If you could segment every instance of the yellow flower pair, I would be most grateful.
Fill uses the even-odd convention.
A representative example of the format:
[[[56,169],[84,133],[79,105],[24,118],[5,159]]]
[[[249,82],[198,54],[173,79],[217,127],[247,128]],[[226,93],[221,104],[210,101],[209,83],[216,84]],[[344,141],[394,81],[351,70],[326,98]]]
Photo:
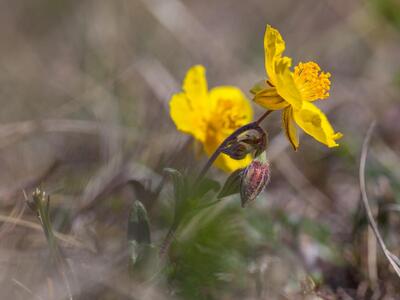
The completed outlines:
[[[329,96],[330,82],[330,74],[322,72],[319,66],[315,62],[300,63],[291,71],[291,58],[281,56],[285,49],[285,43],[280,34],[277,30],[268,25],[266,31],[264,40],[265,56],[265,66],[268,79],[262,87],[253,88],[254,101],[268,110],[283,110],[282,117],[285,132],[295,151],[299,145],[296,124],[306,132],[320,142],[331,148],[339,145],[335,142],[343,135],[335,132],[327,118],[312,102],[319,99],[325,99]],[[183,83],[183,92],[173,95],[170,104],[170,114],[178,129],[192,135],[203,144],[206,154],[211,155],[225,139],[236,129],[252,121],[252,109],[247,99],[239,89],[231,86],[216,87],[208,91],[204,67],[197,65],[188,70]],[[252,157],[248,156],[241,160],[235,160],[225,155],[221,155],[216,161],[216,166],[226,171],[231,171],[248,166]]]

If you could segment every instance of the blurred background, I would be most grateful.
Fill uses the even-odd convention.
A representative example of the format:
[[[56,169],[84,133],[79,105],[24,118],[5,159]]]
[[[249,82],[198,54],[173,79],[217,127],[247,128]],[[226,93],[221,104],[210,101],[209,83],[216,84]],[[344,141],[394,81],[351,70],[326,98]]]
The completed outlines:
[[[68,299],[72,293],[73,299],[399,299],[399,280],[378,247],[368,225],[361,202],[358,173],[362,141],[371,122],[377,119],[377,126],[372,137],[366,172],[369,200],[387,246],[395,255],[400,255],[400,138],[400,2],[396,0],[318,1],[268,0],[229,1],[159,0],[73,1],[61,0],[19,1],[0,2],[0,299]],[[172,183],[164,177],[163,169],[168,166],[181,170],[199,170],[206,160],[190,137],[177,131],[169,116],[169,98],[180,90],[184,74],[192,65],[202,64],[206,67],[209,86],[237,85],[251,98],[249,91],[253,84],[265,77],[263,39],[266,23],[278,28],[286,41],[287,53],[295,62],[314,60],[333,75],[330,100],[319,103],[338,131],[344,133],[340,148],[329,149],[303,134],[299,151],[294,152],[281,131],[279,114],[274,114],[262,124],[269,134],[268,156],[271,162],[272,178],[268,187],[252,206],[242,210],[238,196],[233,196],[198,214],[179,230],[161,268],[156,256],[139,266],[129,266],[132,253],[127,240],[128,217],[134,200],[140,200],[148,211],[153,248],[147,251],[156,253],[171,224],[174,209]],[[38,219],[25,203],[24,190],[29,198],[38,185],[50,195],[50,218],[61,250],[68,266],[69,294],[62,278],[51,265],[49,248]],[[221,183],[228,176],[215,168],[208,175]],[[257,117],[263,110],[253,105]]]

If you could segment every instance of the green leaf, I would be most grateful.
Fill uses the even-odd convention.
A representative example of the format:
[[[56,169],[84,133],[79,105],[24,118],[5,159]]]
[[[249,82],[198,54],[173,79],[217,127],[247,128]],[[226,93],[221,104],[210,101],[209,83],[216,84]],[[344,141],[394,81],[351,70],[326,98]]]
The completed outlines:
[[[225,182],[224,185],[221,190],[217,197],[219,199],[235,194],[240,192],[240,186],[242,174],[243,169],[239,169],[230,174],[230,175]]]
[[[127,236],[128,242],[128,249],[130,257],[130,262],[131,266],[135,265],[136,261],[145,254],[143,249],[146,249],[146,246],[150,245],[151,241],[151,237],[150,232],[149,223],[146,209],[141,202],[136,200],[133,204],[129,215]]]
[[[201,199],[202,198],[209,192],[212,191],[217,192],[220,188],[220,183],[212,179],[207,178],[203,178],[205,179],[202,179],[200,183],[199,183],[195,193],[195,198]]]
[[[165,167],[164,172],[168,173],[172,178],[174,187],[175,198],[176,204],[180,203],[185,199],[186,195],[186,187],[185,180],[183,176],[178,170],[171,168],[166,168]]]
[[[172,177],[174,189],[174,193],[175,207],[174,206],[175,213],[172,227],[176,227],[182,218],[190,203],[188,200],[189,191],[187,181],[184,177],[178,170],[170,168],[166,168],[163,170]]]
[[[151,241],[150,231],[149,226],[149,222],[146,209],[145,208],[140,201],[136,200],[133,204],[129,215],[128,228],[128,241],[134,241],[140,244],[144,243],[149,244]]]

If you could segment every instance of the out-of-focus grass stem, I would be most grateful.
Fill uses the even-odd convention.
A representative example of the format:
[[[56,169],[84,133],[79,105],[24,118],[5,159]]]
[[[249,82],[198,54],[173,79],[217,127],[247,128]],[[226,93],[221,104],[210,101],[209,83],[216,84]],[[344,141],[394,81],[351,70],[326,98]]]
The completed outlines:
[[[47,241],[49,248],[51,256],[52,262],[63,281],[68,295],[68,299],[72,300],[73,299],[69,281],[65,272],[68,265],[60,250],[53,232],[50,217],[50,196],[45,194],[45,192],[37,188],[32,195],[32,200],[27,199],[26,195],[25,195],[27,203],[29,207],[36,215],[41,225]]]

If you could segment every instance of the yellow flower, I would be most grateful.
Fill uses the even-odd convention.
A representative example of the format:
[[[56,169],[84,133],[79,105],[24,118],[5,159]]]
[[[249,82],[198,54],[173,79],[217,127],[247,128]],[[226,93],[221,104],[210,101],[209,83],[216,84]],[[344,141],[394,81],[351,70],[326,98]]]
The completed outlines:
[[[282,119],[285,132],[294,149],[297,150],[299,143],[297,132],[296,124],[306,132],[320,142],[330,147],[335,147],[339,145],[335,141],[343,136],[341,133],[336,133],[332,127],[324,113],[311,102],[320,99],[325,99],[329,96],[330,82],[330,74],[321,71],[319,65],[314,62],[300,63],[294,68],[294,72],[290,71],[291,63],[291,58],[282,55],[285,49],[285,43],[280,33],[269,25],[267,25],[264,39],[265,57],[265,67],[268,78],[263,88],[253,88],[252,92],[255,94],[254,101],[269,110],[278,110],[283,109]]]
[[[251,122],[253,115],[252,109],[249,102],[239,88],[231,86],[224,86],[216,87],[208,91],[207,81],[205,75],[205,68],[199,64],[189,69],[183,82],[182,92],[173,95],[170,102],[170,115],[178,130],[190,134],[203,144],[205,152],[210,156],[227,137],[235,130],[242,126]],[[251,156],[247,155],[243,160],[235,160],[225,155],[221,154],[215,162],[216,166],[225,171],[230,172],[240,168],[246,167],[251,161]]]

